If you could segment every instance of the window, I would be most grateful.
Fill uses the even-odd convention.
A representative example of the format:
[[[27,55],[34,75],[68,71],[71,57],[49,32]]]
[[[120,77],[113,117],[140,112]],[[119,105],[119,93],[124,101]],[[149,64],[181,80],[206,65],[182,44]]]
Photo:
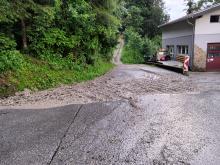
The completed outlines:
[[[210,22],[213,23],[219,23],[220,21],[220,16],[218,15],[212,15],[210,18]]]
[[[220,43],[214,43],[212,44],[208,44],[208,51],[213,51],[214,52],[219,51],[220,53]]]
[[[174,57],[174,45],[168,45],[167,48],[168,52],[171,57]]]
[[[213,44],[208,44],[208,56],[209,58],[220,57],[220,43],[211,43]]]
[[[188,50],[188,46],[184,45],[179,45],[178,47],[177,45],[178,53],[178,54],[187,55],[188,55],[189,51]]]

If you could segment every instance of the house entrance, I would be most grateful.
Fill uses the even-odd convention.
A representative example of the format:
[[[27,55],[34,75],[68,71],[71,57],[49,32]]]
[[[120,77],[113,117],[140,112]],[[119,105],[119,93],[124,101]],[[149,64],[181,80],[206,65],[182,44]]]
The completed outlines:
[[[220,43],[210,43],[212,44],[208,44],[207,57],[207,63],[206,70],[209,71],[220,71]]]

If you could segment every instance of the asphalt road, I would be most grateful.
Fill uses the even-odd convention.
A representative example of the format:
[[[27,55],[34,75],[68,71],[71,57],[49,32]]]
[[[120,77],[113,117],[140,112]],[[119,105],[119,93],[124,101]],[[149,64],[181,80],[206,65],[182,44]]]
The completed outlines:
[[[53,164],[60,165],[64,164],[77,165],[141,165],[150,165],[173,164],[182,165],[186,164],[199,165],[220,165],[220,94],[218,74],[212,73],[198,76],[195,72],[194,78],[201,86],[206,83],[206,88],[201,91],[188,93],[170,94],[151,94],[140,96],[134,103],[129,100],[122,100],[111,102],[106,102],[83,105],[70,105],[56,108],[46,109],[4,109],[0,110],[0,164],[5,165]],[[216,88],[213,90],[213,80],[214,78]],[[211,77],[210,82],[207,76]]]

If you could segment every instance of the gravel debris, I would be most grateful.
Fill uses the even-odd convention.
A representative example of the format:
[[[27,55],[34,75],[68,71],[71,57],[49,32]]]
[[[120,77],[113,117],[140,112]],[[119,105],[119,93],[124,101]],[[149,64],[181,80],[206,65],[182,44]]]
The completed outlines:
[[[0,99],[0,109],[9,108],[47,108],[71,104],[85,104],[97,102],[104,102],[122,100],[126,100],[130,102],[131,106],[138,108],[137,103],[138,97],[143,95],[150,94],[176,93],[191,92],[195,91],[197,87],[192,79],[186,76],[163,69],[157,67],[146,65],[123,65],[120,60],[124,43],[123,38],[119,38],[119,43],[114,53],[112,62],[117,66],[111,71],[103,76],[87,82],[77,84],[61,86],[56,88],[43,91],[33,92],[27,89],[22,92],[15,93],[15,96],[7,97],[9,98]]]
[[[21,106],[25,108],[25,106],[34,108],[43,107],[50,107],[62,105],[73,104],[84,104],[96,102],[103,102],[120,100],[125,99],[130,100],[132,105],[135,106],[135,99],[139,96],[149,94],[172,93],[192,92],[196,90],[196,85],[186,76],[159,68],[151,66],[143,65],[119,65],[110,72],[105,75],[94,80],[82,83],[70,85],[62,86],[56,88],[43,91],[36,92],[32,92],[27,89],[23,92],[19,92],[14,96],[2,99],[0,99],[0,106],[8,106],[19,107]]]

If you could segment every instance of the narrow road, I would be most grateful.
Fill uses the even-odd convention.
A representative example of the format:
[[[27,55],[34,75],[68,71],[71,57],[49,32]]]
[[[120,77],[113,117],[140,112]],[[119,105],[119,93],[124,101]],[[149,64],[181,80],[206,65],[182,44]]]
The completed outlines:
[[[120,61],[116,60],[119,65],[111,72],[95,80],[81,84],[60,87],[55,89],[33,93],[21,93],[9,98],[0,100],[1,109],[0,112],[0,165],[19,165],[44,164],[59,165],[63,164],[72,165],[159,165],[169,165],[173,164],[178,165],[186,165],[190,164],[194,165],[220,165],[220,73],[191,73],[189,77],[152,66],[140,65],[126,65],[120,64]]]
[[[29,110],[0,110],[0,164],[5,165],[55,164],[72,164],[76,165],[95,164],[107,165],[114,164],[118,165],[137,164],[191,164],[218,165],[220,161],[220,103],[220,90],[216,91],[209,91],[192,94],[156,94],[143,96],[136,102],[137,108],[125,100],[102,103],[96,103],[84,105],[72,105],[56,108],[47,109]]]

